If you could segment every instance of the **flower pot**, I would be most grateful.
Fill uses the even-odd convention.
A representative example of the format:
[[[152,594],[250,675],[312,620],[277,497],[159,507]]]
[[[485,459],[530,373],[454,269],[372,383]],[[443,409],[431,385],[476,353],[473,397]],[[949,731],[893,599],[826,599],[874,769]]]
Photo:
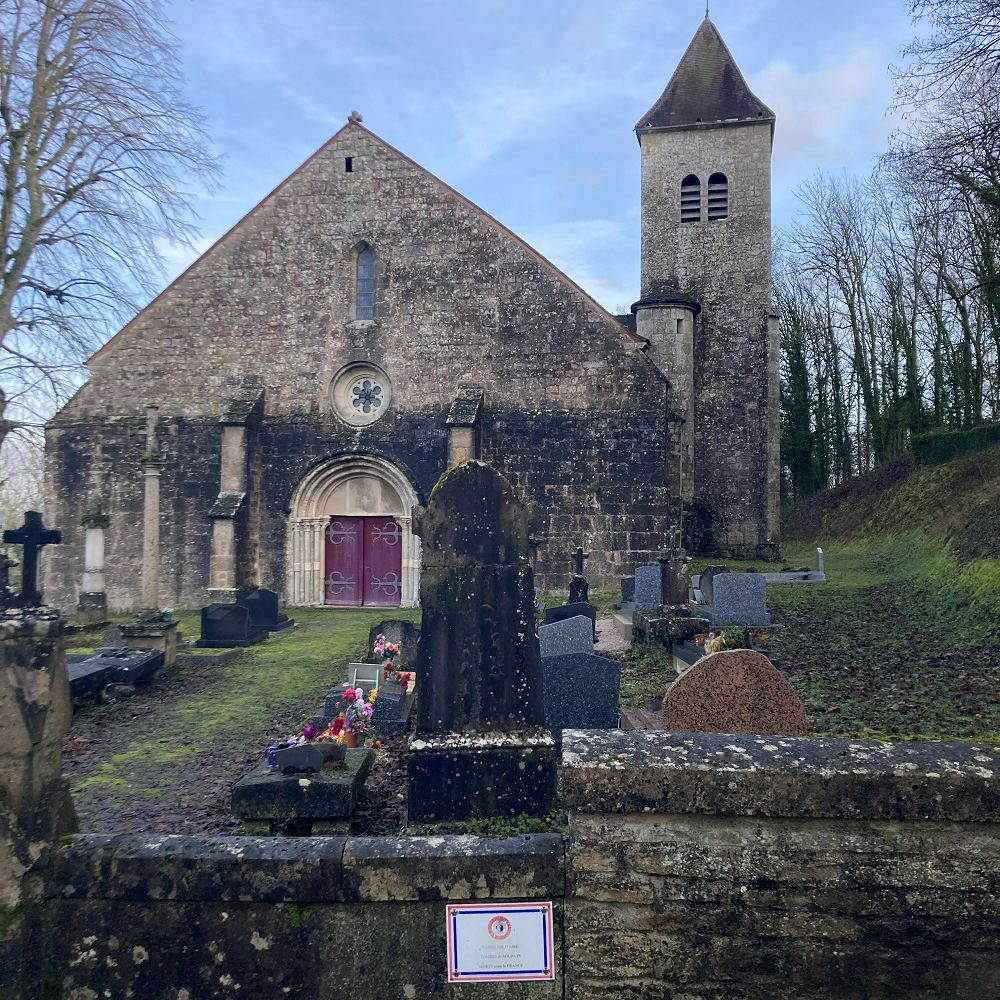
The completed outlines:
[[[358,745],[358,736],[354,733],[345,733],[345,743],[347,748],[356,748]]]

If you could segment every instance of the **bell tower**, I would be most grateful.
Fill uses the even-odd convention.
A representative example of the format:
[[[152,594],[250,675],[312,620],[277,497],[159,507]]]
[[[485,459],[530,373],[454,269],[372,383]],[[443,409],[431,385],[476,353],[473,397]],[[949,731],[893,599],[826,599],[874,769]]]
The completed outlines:
[[[638,332],[650,342],[649,356],[669,382],[667,480],[683,516],[685,541],[695,549],[743,557],[778,541],[778,328],[771,301],[771,213],[770,168],[775,115],[750,90],[713,22],[705,17],[661,96],[635,127],[641,151],[641,299],[633,306]]]

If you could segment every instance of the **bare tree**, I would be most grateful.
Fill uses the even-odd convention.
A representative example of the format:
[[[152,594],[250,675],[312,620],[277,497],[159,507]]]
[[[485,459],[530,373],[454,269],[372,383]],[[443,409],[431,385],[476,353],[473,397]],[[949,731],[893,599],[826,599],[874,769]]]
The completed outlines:
[[[192,184],[213,184],[219,165],[209,150],[202,117],[183,96],[177,44],[168,31],[158,0],[0,0],[0,233],[0,387],[0,445],[10,424],[2,419],[16,400],[21,413],[63,397],[79,378],[79,366],[112,325],[134,311],[138,297],[149,292],[162,272],[161,245],[172,242],[189,243],[196,232],[188,192]]]

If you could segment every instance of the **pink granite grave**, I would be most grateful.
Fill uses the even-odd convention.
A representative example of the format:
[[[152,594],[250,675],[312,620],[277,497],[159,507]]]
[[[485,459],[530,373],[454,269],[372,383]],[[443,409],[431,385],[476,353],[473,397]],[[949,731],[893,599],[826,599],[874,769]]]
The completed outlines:
[[[664,698],[661,715],[663,727],[668,730],[800,736],[808,734],[808,725],[804,707],[787,680],[763,654],[749,650],[727,650],[707,655],[699,660],[669,688]]]

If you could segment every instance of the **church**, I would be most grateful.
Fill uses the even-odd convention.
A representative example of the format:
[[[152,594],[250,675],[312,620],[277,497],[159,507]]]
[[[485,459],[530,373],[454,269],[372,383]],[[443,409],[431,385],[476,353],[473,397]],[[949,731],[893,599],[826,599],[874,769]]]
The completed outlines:
[[[779,533],[778,319],[771,302],[770,164],[775,116],[751,91],[713,23],[705,18],[661,96],[635,126],[641,161],[641,289],[629,315],[614,316],[515,234],[365,127],[357,114],[107,343],[87,362],[91,378],[51,421],[46,434],[46,520],[63,531],[63,544],[47,555],[46,593],[51,603],[69,608],[87,591],[84,537],[99,530],[108,609],[128,610],[144,606],[139,572],[154,535],[158,546],[156,593],[160,606],[196,607],[251,586],[271,587],[289,604],[390,607],[417,604],[421,555],[411,516],[449,465],[476,457],[496,466],[533,510],[536,587],[556,592],[570,579],[572,549],[587,546],[591,587],[613,587],[637,565],[654,561],[675,524],[689,550],[740,558],[775,550]]]

